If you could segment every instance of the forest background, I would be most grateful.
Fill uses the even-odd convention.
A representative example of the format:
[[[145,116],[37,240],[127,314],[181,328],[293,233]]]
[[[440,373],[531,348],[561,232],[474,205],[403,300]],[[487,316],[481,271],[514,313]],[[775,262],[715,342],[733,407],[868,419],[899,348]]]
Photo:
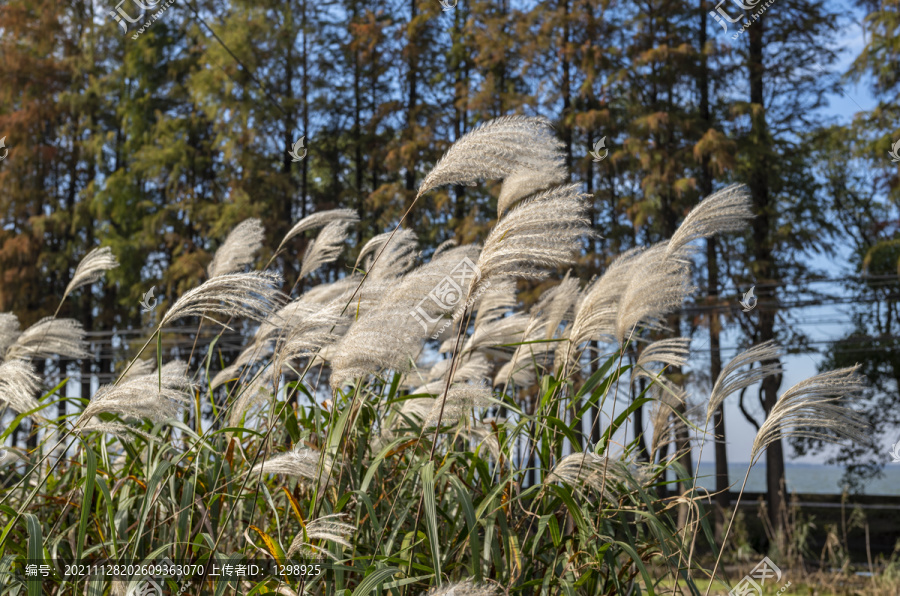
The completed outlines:
[[[900,354],[897,341],[900,252],[900,144],[900,0],[829,2],[790,0],[751,4],[646,0],[558,0],[554,2],[383,0],[174,1],[68,2],[10,0],[0,3],[0,172],[0,310],[15,312],[24,328],[55,310],[77,262],[94,246],[109,246],[122,264],[101,283],[68,298],[60,315],[75,317],[87,327],[92,359],[38,362],[45,378],[73,377],[69,395],[87,395],[114,377],[150,333],[150,317],[139,304],[151,286],[162,305],[200,283],[215,249],[237,222],[260,217],[270,239],[280,238],[301,216],[336,207],[352,207],[363,215],[354,246],[398,225],[424,175],[452,142],[485,120],[508,114],[542,115],[551,120],[564,143],[570,176],[593,196],[591,218],[601,237],[588,244],[574,274],[589,280],[625,250],[669,237],[692,206],[709,193],[735,181],[748,184],[756,217],[747,235],[709,240],[697,256],[699,297],[671,321],[693,340],[703,366],[675,372],[673,379],[701,392],[734,353],[752,344],[776,338],[796,363],[791,376],[861,363],[870,383],[864,406],[874,440],[829,451],[811,441],[796,441],[766,454],[770,493],[784,475],[784,456],[838,462],[855,491],[890,462],[890,445],[900,439]],[[447,240],[481,241],[495,219],[498,184],[442,189],[420,198],[405,220],[427,252]],[[779,393],[794,380],[772,377],[723,411],[716,429],[743,453]],[[197,329],[189,325],[163,335],[166,356],[187,358]],[[308,237],[298,237],[272,267],[295,280]],[[329,281],[349,273],[353,254],[315,275]],[[229,363],[243,343],[237,332],[215,346]],[[738,300],[754,285],[759,306],[744,314]],[[14,444],[37,444],[25,425],[8,439]],[[288,152],[302,136],[306,157],[295,162]],[[523,287],[526,302],[547,287]],[[718,468],[728,455],[723,442],[715,452]],[[263,248],[263,263],[272,255],[275,245]]]

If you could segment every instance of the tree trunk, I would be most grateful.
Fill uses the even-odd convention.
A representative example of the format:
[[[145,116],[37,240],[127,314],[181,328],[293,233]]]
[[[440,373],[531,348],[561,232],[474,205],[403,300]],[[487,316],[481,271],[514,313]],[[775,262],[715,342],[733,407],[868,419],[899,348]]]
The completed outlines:
[[[750,150],[753,157],[749,179],[749,185],[756,215],[752,221],[753,255],[758,291],[758,342],[764,342],[775,338],[775,326],[776,304],[773,284],[777,276],[771,240],[772,211],[768,181],[767,152],[769,138],[764,107],[764,87],[763,36],[765,21],[761,18],[748,29],[749,39],[748,69],[750,87],[751,117]],[[781,522],[783,504],[780,489],[784,476],[784,457],[782,443],[780,439],[771,444],[766,451],[767,492],[770,522],[775,530],[778,547],[782,548],[783,534]],[[776,402],[781,379],[780,375],[767,377],[762,384],[762,404],[767,418]]]

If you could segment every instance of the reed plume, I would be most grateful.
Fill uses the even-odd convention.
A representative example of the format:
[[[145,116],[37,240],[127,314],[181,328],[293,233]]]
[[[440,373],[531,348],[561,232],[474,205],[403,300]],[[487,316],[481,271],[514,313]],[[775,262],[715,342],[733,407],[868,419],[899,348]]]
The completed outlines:
[[[279,245],[276,253],[281,251],[286,242],[300,234],[308,230],[324,226],[330,223],[338,222],[342,222],[348,225],[352,225],[359,222],[359,214],[353,209],[335,209],[312,214],[298,221],[285,236]]]
[[[73,291],[85,285],[93,284],[101,278],[105,272],[119,266],[117,259],[112,253],[110,247],[104,247],[91,250],[81,261],[77,267],[72,279],[66,288],[62,300],[63,300]]]
[[[163,327],[174,320],[188,316],[197,316],[227,327],[206,313],[212,313],[235,318],[245,318],[262,322],[286,301],[286,297],[274,288],[281,284],[281,276],[274,272],[250,272],[216,275],[196,288],[187,292],[172,305],[162,318],[159,327]]]
[[[47,358],[57,355],[67,358],[76,359],[89,357],[90,353],[85,350],[84,345],[85,332],[80,322],[73,319],[57,319],[53,317],[45,317],[21,333],[11,345],[6,350],[5,359],[10,360],[26,358]]]
[[[324,227],[315,240],[308,245],[303,257],[300,275],[301,279],[320,267],[337,259],[344,247],[344,244],[348,237],[348,223],[344,221],[330,222]]]
[[[253,262],[256,254],[261,248],[265,231],[259,219],[247,219],[236,226],[216,252],[208,267],[208,274],[210,279],[224,275],[236,273]]]
[[[564,154],[560,151],[559,156],[552,161],[533,167],[527,167],[516,170],[504,179],[497,204],[498,219],[516,203],[529,196],[566,182],[568,173],[564,161]]]
[[[771,340],[750,348],[737,355],[722,369],[712,389],[706,413],[706,424],[708,425],[716,410],[727,397],[772,375],[781,374],[783,370],[777,360],[782,353],[775,341]],[[752,368],[755,363],[762,363],[760,367]],[[750,365],[748,370],[740,370],[745,366]]]
[[[656,377],[659,371],[654,372],[647,367],[652,362],[661,363],[668,366],[680,367],[686,365],[690,350],[690,338],[678,337],[659,340],[650,344],[642,351],[637,360],[637,365],[634,376]]]
[[[19,413],[27,412],[39,407],[40,404],[35,397],[40,387],[40,380],[30,362],[19,360],[8,360],[0,364],[0,403],[6,403],[10,408]]]
[[[183,409],[191,405],[193,385],[187,374],[187,363],[182,361],[174,361],[164,365],[159,372],[130,377],[121,380],[118,385],[107,385],[99,388],[79,417],[76,427],[100,413],[110,413],[125,417],[145,418],[155,422],[162,422],[171,418],[177,418]]]
[[[344,522],[345,516],[339,513],[322,516],[309,522],[293,540],[287,552],[288,557],[297,552],[305,552],[311,554],[323,554],[337,561],[337,557],[328,550],[314,545],[310,541],[317,540],[325,540],[337,543],[347,548],[352,548],[349,538],[352,533],[356,531],[356,527]]]
[[[12,313],[0,313],[0,354],[5,355],[6,352],[10,345],[12,345],[21,334],[20,323],[16,315]]]
[[[437,259],[405,275],[396,283],[387,288],[380,301],[356,320],[333,349],[331,386],[336,389],[355,378],[389,369],[405,372],[411,371],[427,336],[431,331],[429,323],[434,324],[464,299],[465,286],[448,282],[451,275],[467,258],[470,263],[477,253],[477,247],[465,246],[446,251]],[[439,290],[441,295],[438,301],[429,297]]]
[[[417,249],[418,243],[415,233],[411,230],[402,228],[393,232],[389,232],[377,235],[368,241],[361,250],[354,267],[359,269],[361,262],[367,271],[367,279],[392,279],[407,273],[413,266],[418,255]],[[368,261],[364,261],[365,257],[369,256],[373,257]],[[435,261],[437,257],[433,257],[431,262]]]
[[[254,478],[258,473],[269,474],[279,474],[311,480],[316,480],[318,473],[318,462],[322,455],[317,451],[299,444],[290,451],[272,457],[254,466],[248,473]],[[330,474],[335,464],[329,454],[324,455],[323,477]]]
[[[598,494],[602,492],[602,497],[611,502],[618,500],[620,493],[617,487],[622,486],[629,488],[634,485],[633,479],[629,473],[627,467],[620,461],[602,456],[590,451],[573,453],[563,458],[552,468],[551,472],[544,481],[545,485],[555,482],[564,482],[580,493],[584,494],[590,489],[596,490]]]
[[[488,407],[493,403],[491,389],[486,386],[466,384],[458,384],[450,387],[443,405],[443,414],[441,414],[442,406],[442,398],[436,398],[428,415],[425,420],[425,426],[435,426],[440,418],[441,424],[453,425],[462,419],[466,419],[475,407]]]
[[[841,437],[863,443],[867,441],[865,434],[870,428],[860,415],[843,403],[857,398],[865,388],[865,378],[857,372],[861,365],[850,367],[818,374],[795,385],[783,393],[759,429],[751,449],[751,461],[755,462],[769,444],[782,438],[793,437],[804,437],[829,442],[837,442]]]
[[[675,255],[692,241],[718,234],[740,231],[746,227],[747,223],[753,216],[749,192],[744,184],[733,184],[701,200],[690,212],[668,242],[667,251],[668,255]]]
[[[581,239],[593,235],[586,212],[585,194],[578,191],[579,185],[557,187],[520,203],[495,225],[488,236],[476,265],[481,277],[473,280],[468,293],[473,295],[481,285],[515,279],[539,280],[546,277],[551,269],[571,265],[581,247]]]
[[[454,143],[425,178],[418,191],[419,196],[434,188],[449,184],[474,185],[479,181],[504,178],[522,169],[540,167],[559,160],[562,143],[555,136],[550,122],[543,118],[519,116],[504,116],[484,123],[466,134]]]

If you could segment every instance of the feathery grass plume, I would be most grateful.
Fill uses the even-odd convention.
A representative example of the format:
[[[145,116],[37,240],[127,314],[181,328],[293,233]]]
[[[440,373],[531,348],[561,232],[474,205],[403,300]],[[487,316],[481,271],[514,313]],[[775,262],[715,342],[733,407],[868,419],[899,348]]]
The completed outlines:
[[[0,313],[0,354],[5,354],[9,346],[14,343],[21,333],[20,328],[20,322],[14,313]]]
[[[655,378],[651,391],[654,395],[654,402],[650,412],[650,419],[653,430],[650,453],[655,453],[671,442],[674,430],[678,424],[675,420],[671,420],[671,414],[676,413],[687,403],[687,395],[684,389],[668,381],[661,375]]]
[[[576,305],[576,313],[568,334],[569,344],[560,344],[557,360],[562,362],[565,353],[569,354],[569,363],[577,361],[579,346],[591,340],[604,340],[611,341],[615,333],[618,304],[636,270],[635,262],[644,251],[644,247],[636,247],[621,254],[612,262],[603,275],[591,284],[582,292]]]
[[[268,365],[253,378],[241,386],[237,398],[231,406],[228,423],[232,427],[239,427],[242,419],[247,412],[256,405],[271,401],[275,388],[275,375],[273,365]]]
[[[512,279],[505,282],[494,283],[482,294],[479,300],[476,304],[476,315],[473,322],[473,328],[476,329],[482,324],[495,320],[504,316],[517,305],[516,284]]]
[[[581,238],[594,235],[586,211],[586,195],[578,191],[579,184],[557,187],[520,203],[504,218],[495,225],[488,236],[476,265],[480,273],[480,278],[475,278],[470,285],[469,294],[475,294],[478,288],[488,282],[503,281],[519,278],[539,280],[549,275],[548,269],[571,265],[581,247]]]
[[[745,185],[733,184],[707,197],[692,209],[668,242],[667,254],[672,255],[676,254],[692,241],[717,234],[740,231],[746,227],[747,223],[753,216],[749,193]]]
[[[304,552],[317,555],[321,553],[335,560],[338,558],[326,548],[314,546],[310,541],[317,540],[325,540],[334,542],[348,548],[352,548],[349,539],[350,535],[356,531],[356,527],[344,522],[346,518],[344,514],[339,513],[322,516],[309,522],[293,540],[287,552],[287,557],[291,557],[295,552]]]
[[[617,306],[615,336],[617,343],[621,346],[633,329],[639,326],[655,329],[665,329],[662,319],[668,314],[680,307],[695,289],[691,283],[690,266],[684,257],[684,250],[673,254],[667,253],[667,243],[659,243],[645,251],[635,258],[633,264],[635,268]]]
[[[519,201],[529,196],[566,182],[568,175],[564,160],[564,155],[561,151],[559,155],[560,161],[555,161],[537,166],[518,169],[505,178],[502,184],[497,204],[498,220],[512,206]]]
[[[154,360],[144,359],[136,359],[131,365],[122,377],[122,380],[150,374],[155,370],[156,363]]]
[[[338,222],[342,222],[348,225],[352,225],[359,222],[359,214],[353,209],[346,208],[324,211],[312,214],[302,219],[296,224],[292,228],[285,236],[279,245],[276,252],[280,251],[286,242],[300,234],[308,230],[324,226],[330,223]]]
[[[23,460],[27,461],[27,458],[20,454],[17,449],[8,448],[6,449],[0,449],[0,469],[15,462],[18,460]]]
[[[332,388],[338,389],[351,380],[386,369],[409,372],[417,359],[426,338],[431,331],[429,324],[436,322],[465,299],[465,280],[462,285],[449,283],[456,269],[475,258],[478,248],[473,246],[464,246],[446,251],[438,259],[418,268],[387,288],[378,304],[361,314],[335,346],[332,355],[332,373],[330,381]],[[433,296],[440,290],[440,304]]]
[[[473,408],[482,407],[487,407],[493,404],[491,389],[486,386],[466,384],[458,384],[450,387],[443,408],[443,414],[441,414],[441,398],[436,398],[429,413],[424,422],[426,426],[436,426],[439,417],[442,425],[452,425],[463,419],[467,419]]]
[[[504,178],[523,168],[538,167],[558,160],[561,154],[562,142],[554,136],[550,122],[545,117],[505,116],[484,123],[466,134],[454,143],[425,178],[418,191],[419,196],[434,188],[449,184],[474,185],[479,181]]]
[[[77,267],[72,279],[66,288],[62,299],[64,300],[72,291],[85,285],[93,284],[101,278],[105,272],[119,266],[117,259],[112,253],[110,247],[104,247],[91,250],[81,261]]]
[[[206,313],[213,313],[236,318],[245,318],[262,322],[286,301],[286,297],[276,289],[283,278],[274,272],[250,272],[219,275],[208,280],[199,286],[187,292],[172,305],[163,317],[159,325],[163,327],[174,320],[188,316],[198,316],[227,327]]]
[[[80,322],[73,319],[57,319],[53,317],[45,317],[31,326],[18,336],[16,340],[6,351],[5,359],[10,360],[25,358],[47,358],[55,355],[75,359],[90,357],[90,353],[85,350],[84,345],[85,332]]]
[[[461,352],[468,353],[478,351],[495,356],[500,359],[507,360],[511,357],[509,350],[502,350],[494,347],[515,343],[521,340],[530,322],[530,317],[524,313],[519,312],[506,317],[498,318],[481,324],[475,327],[472,334],[466,342]],[[441,351],[446,352],[452,350],[455,344],[455,340],[448,341],[454,341],[454,345],[442,346]]]
[[[482,452],[486,449],[493,459],[499,462],[501,455],[497,427],[501,427],[506,424],[504,420],[500,419],[489,418],[484,420],[484,422],[476,422],[470,426],[466,426],[460,429],[460,433],[476,443],[472,451],[481,446]],[[512,465],[511,459],[508,463]]]
[[[10,408],[19,413],[27,412],[40,406],[40,404],[34,396],[40,388],[40,380],[30,362],[19,360],[8,360],[0,365],[0,403],[6,402]]]
[[[645,376],[651,378],[656,377],[659,372],[650,370],[647,365],[654,361],[665,365],[678,367],[686,365],[690,351],[690,338],[681,337],[659,340],[650,344],[642,351],[637,360],[637,367],[634,376]]]
[[[109,423],[103,422],[95,418],[78,427],[78,432],[82,435],[86,435],[92,432],[98,432],[113,435],[123,439],[132,439],[132,433],[140,436],[148,441],[158,441],[159,437],[152,435],[137,428],[128,425],[117,423]]]
[[[865,388],[865,377],[857,373],[861,365],[850,367],[818,374],[795,385],[783,393],[760,428],[751,448],[751,462],[755,462],[769,444],[781,438],[794,437],[806,437],[835,443],[842,437],[861,442],[867,441],[865,434],[870,428],[859,414],[843,403],[858,397]]]
[[[305,447],[300,443],[290,451],[272,457],[254,466],[248,473],[252,477],[260,473],[267,474],[280,474],[315,481],[317,478],[319,462],[321,455],[319,451]],[[325,453],[323,462],[322,479],[330,474],[335,464],[329,455]]]
[[[484,355],[476,354],[462,361],[458,365],[453,378],[453,383],[460,383],[466,381],[483,379],[489,374],[491,367]],[[453,360],[448,358],[435,363],[422,379],[425,384],[414,390],[414,394],[441,394],[446,385],[446,378]]]
[[[447,250],[458,246],[458,241],[454,239],[448,239],[440,244],[435,250],[432,255],[431,260],[433,260],[439,257],[441,253]]]
[[[730,395],[763,380],[769,376],[780,374],[783,370],[777,360],[781,355],[781,350],[773,339],[750,348],[735,356],[721,371],[711,391],[706,414],[706,425],[710,421],[719,405]],[[760,367],[753,368],[754,363],[762,363]],[[747,365],[751,367],[747,370],[740,370]]]
[[[435,587],[422,594],[422,596],[496,596],[500,592],[495,588],[487,585],[475,583],[472,579],[467,581],[458,582]]]
[[[418,243],[416,235],[412,230],[401,228],[395,232],[388,232],[375,236],[365,244],[359,254],[354,267],[358,269],[364,258],[371,254],[371,258],[363,264],[368,273],[367,279],[391,279],[407,273],[412,267],[418,254],[417,249]],[[388,242],[382,253],[381,248]],[[437,259],[432,258],[432,263]]]
[[[344,247],[344,244],[348,237],[348,222],[333,222],[326,225],[315,239],[308,246],[303,257],[300,277],[302,278],[311,273],[320,267],[337,259]]]
[[[152,373],[121,380],[118,385],[107,385],[99,388],[82,413],[76,426],[102,412],[117,414],[124,417],[145,418],[155,422],[162,422],[170,418],[178,418],[183,408],[191,406],[193,385],[187,375],[188,363],[181,361],[174,361],[167,364],[157,373]]]
[[[235,273],[253,262],[256,254],[261,248],[265,232],[260,220],[256,219],[247,219],[236,226],[216,252],[208,267],[208,274],[211,279],[223,275]]]
[[[617,501],[621,493],[619,487],[624,486],[626,490],[630,490],[634,484],[626,466],[620,460],[610,459],[607,463],[607,458],[590,451],[573,453],[563,458],[554,466],[543,483],[548,484],[555,482],[564,482],[580,493],[585,494],[590,489],[594,489],[599,493],[603,490],[603,497],[609,501]],[[604,474],[606,479],[604,488]]]

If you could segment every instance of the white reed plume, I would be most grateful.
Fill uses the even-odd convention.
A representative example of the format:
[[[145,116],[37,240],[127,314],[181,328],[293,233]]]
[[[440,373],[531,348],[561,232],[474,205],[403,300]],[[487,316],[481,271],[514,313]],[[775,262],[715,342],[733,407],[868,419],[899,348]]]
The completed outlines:
[[[650,446],[650,453],[654,454],[665,445],[671,442],[672,433],[681,422],[671,419],[671,414],[675,413],[677,417],[687,403],[687,394],[684,389],[670,382],[660,375],[655,378],[651,391],[655,397],[653,405],[650,411],[650,419],[653,430]]]
[[[20,322],[14,313],[0,313],[0,354],[5,354],[9,346],[14,343],[21,333],[20,328]]]
[[[418,242],[415,234],[412,230],[400,228],[394,232],[388,232],[375,236],[366,243],[361,250],[354,267],[358,268],[365,258],[371,254],[371,258],[363,264],[368,273],[367,284],[369,279],[389,279],[398,277],[408,272],[412,267],[418,255],[417,248]],[[435,256],[432,261],[436,260]]]
[[[300,277],[302,278],[311,273],[320,267],[337,259],[344,247],[344,244],[348,237],[348,223],[342,221],[328,223],[321,231],[314,241],[308,245],[303,257]]]
[[[187,363],[180,361],[174,361],[165,365],[159,372],[142,375],[121,380],[118,385],[107,385],[100,388],[94,395],[80,416],[76,427],[93,416],[103,412],[117,414],[124,417],[145,418],[155,422],[161,422],[171,418],[177,418],[183,409],[191,405],[193,386],[187,374]]]
[[[254,478],[258,473],[269,474],[279,474],[311,480],[317,479],[319,461],[322,456],[319,451],[305,447],[300,443],[295,448],[290,451],[274,456],[254,466],[248,473]],[[329,455],[324,454],[323,477],[331,473],[335,463]]]
[[[465,299],[465,288],[472,273],[470,265],[477,252],[477,247],[464,246],[445,251],[438,259],[418,268],[387,288],[378,304],[361,314],[335,346],[332,358],[331,386],[336,389],[355,378],[389,369],[409,373],[431,329],[428,324],[435,324]]]
[[[513,205],[524,198],[563,183],[567,180],[567,170],[564,163],[564,153],[558,152],[562,160],[550,162],[536,167],[530,167],[518,169],[504,179],[497,204],[498,218]]]
[[[90,357],[90,353],[85,350],[84,345],[85,332],[80,322],[73,319],[56,319],[52,317],[45,317],[24,331],[6,351],[5,359],[9,360],[27,358],[46,358],[56,355],[74,359]]]
[[[440,418],[441,424],[453,425],[462,419],[466,419],[474,408],[491,406],[494,402],[491,389],[487,386],[466,384],[458,384],[450,387],[443,406],[443,414],[441,414],[442,406],[442,398],[436,398],[428,415],[425,420],[425,426],[435,426]]]
[[[0,469],[19,460],[27,461],[27,458],[20,453],[18,449],[8,448],[4,449],[0,449]]]
[[[496,224],[488,236],[478,260],[477,267],[481,275],[472,281],[468,294],[474,294],[479,287],[489,281],[494,282],[519,278],[537,280],[548,276],[548,270],[573,264],[576,256],[582,245],[581,238],[593,235],[586,212],[585,194],[579,192],[579,184],[557,187],[520,203],[505,217]]]
[[[354,209],[335,209],[312,214],[302,219],[294,225],[292,229],[287,233],[279,245],[276,252],[280,251],[286,242],[300,234],[308,230],[318,228],[334,222],[342,222],[349,225],[355,224],[359,222],[359,215]]]
[[[747,223],[753,216],[749,192],[745,185],[733,184],[707,197],[694,207],[670,239],[667,248],[667,253],[672,256],[682,250],[686,245],[694,240],[724,233],[740,231],[746,227]]]
[[[136,359],[131,365],[125,373],[123,373],[122,380],[150,374],[155,370],[156,363],[154,360],[144,359]]]
[[[470,426],[468,425],[461,428],[459,432],[475,443],[473,451],[481,446],[482,452],[487,451],[495,461],[500,461],[501,454],[498,436],[498,427],[505,426],[505,421],[492,418],[488,418],[481,422],[476,422]],[[508,464],[512,465],[511,459]]]
[[[265,231],[259,219],[247,219],[236,226],[216,252],[208,267],[208,274],[211,279],[219,276],[236,273],[253,262],[256,254],[261,248]]]
[[[458,246],[458,241],[454,239],[448,239],[440,244],[435,250],[432,254],[431,260],[436,259],[441,253],[448,249]]]
[[[520,342],[529,325],[530,317],[524,313],[519,312],[508,316],[491,320],[474,327],[474,331],[463,347],[462,353],[467,353],[478,351],[506,360],[511,356],[508,350],[502,351],[496,347]],[[448,345],[440,347],[442,352],[451,351],[455,344],[455,338],[448,341]],[[450,346],[449,342],[454,342]]]
[[[172,305],[163,317],[159,325],[160,328],[177,319],[187,316],[199,316],[219,324],[223,324],[206,313],[212,313],[235,318],[245,318],[262,322],[284,303],[286,297],[274,288],[282,282],[281,276],[275,273],[254,271],[250,272],[219,275],[208,280],[199,286],[187,292]]]
[[[628,283],[617,306],[615,336],[617,343],[622,346],[628,335],[638,326],[656,329],[665,329],[662,320],[665,316],[681,306],[695,289],[691,284],[690,267],[683,257],[684,252],[671,255],[666,251],[667,243],[660,243],[648,249],[635,258],[633,262],[634,267]]]
[[[229,417],[229,426],[236,427],[240,426],[241,420],[248,411],[257,404],[261,404],[271,400],[275,390],[275,375],[273,365],[268,365],[241,387],[238,397],[231,406]]]
[[[83,435],[93,432],[98,432],[113,435],[123,439],[132,439],[131,433],[136,434],[149,441],[158,441],[160,438],[137,428],[124,424],[107,422],[103,422],[96,418],[94,418],[89,421],[78,428],[78,432]]]
[[[560,344],[557,359],[561,361],[564,354],[568,354],[570,363],[578,360],[578,347],[589,341],[605,339],[609,341],[614,336],[619,302],[636,270],[635,261],[644,252],[644,247],[638,247],[621,254],[613,261],[601,277],[589,285],[581,294],[576,307],[576,314],[568,335],[569,344]]]
[[[485,123],[466,134],[454,143],[426,177],[418,190],[418,196],[438,186],[452,184],[475,185],[478,181],[503,178],[523,168],[541,166],[559,159],[562,143],[555,136],[550,122],[543,118],[516,116],[505,116]]]
[[[661,363],[668,366],[680,367],[686,365],[690,350],[690,338],[678,337],[659,340],[650,344],[642,351],[637,360],[637,367],[633,376],[656,377],[660,371],[653,371],[647,367],[652,362]]]
[[[346,516],[340,513],[322,516],[309,522],[293,540],[286,555],[289,557],[296,552],[306,552],[312,554],[322,553],[337,561],[337,557],[328,550],[324,548],[314,546],[311,541],[316,540],[325,540],[337,543],[347,548],[352,548],[349,539],[350,535],[356,531],[356,527],[345,522]]]
[[[734,393],[761,381],[767,377],[781,373],[783,370],[777,360],[782,353],[775,341],[771,340],[745,350],[733,358],[721,371],[712,389],[707,407],[706,420],[707,425],[718,407],[726,398]],[[755,363],[762,363],[760,367],[752,368]],[[741,370],[745,366],[751,366],[746,370]]]
[[[112,253],[110,247],[104,247],[91,250],[81,261],[77,267],[72,279],[66,288],[62,300],[63,300],[73,291],[85,285],[93,284],[101,278],[105,272],[119,266],[117,259]]]
[[[483,379],[489,374],[491,367],[483,354],[476,354],[461,361],[457,367],[453,379],[453,383],[458,383]],[[446,378],[453,359],[443,359],[434,364],[424,377],[425,384],[414,390],[413,393],[420,394],[441,394],[446,386]]]
[[[21,413],[27,412],[41,406],[35,397],[40,387],[40,380],[30,362],[19,360],[8,360],[0,365],[0,403],[5,403],[16,412]]]
[[[500,593],[496,588],[483,584],[478,584],[471,580],[464,581],[437,586],[422,594],[422,596],[495,596]]]
[[[627,491],[633,488],[634,482],[625,465],[620,461],[602,456],[590,451],[573,453],[561,459],[552,469],[550,474],[545,478],[544,483],[564,482],[580,493],[586,493],[590,489],[594,489],[599,493],[603,490],[603,497],[609,501],[616,501],[621,493],[618,489],[623,485]]]
[[[865,377],[857,373],[861,365],[850,367],[818,374],[795,385],[783,393],[760,428],[752,445],[751,462],[755,462],[769,444],[781,438],[794,437],[804,437],[836,443],[841,437],[860,442],[866,442],[866,433],[870,428],[857,412],[843,404],[859,397],[865,387]]]

